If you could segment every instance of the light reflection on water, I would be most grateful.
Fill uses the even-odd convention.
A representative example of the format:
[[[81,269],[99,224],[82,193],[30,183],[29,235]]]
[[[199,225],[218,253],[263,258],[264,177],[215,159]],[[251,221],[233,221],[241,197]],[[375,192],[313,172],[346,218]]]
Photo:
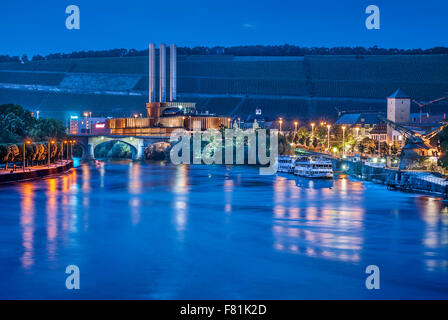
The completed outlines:
[[[175,166],[157,163],[121,162],[99,162],[87,164],[58,177],[0,187],[0,201],[5,204],[0,225],[11,249],[0,252],[0,263],[15,275],[0,285],[0,297],[67,297],[67,293],[61,289],[54,272],[61,272],[67,264],[79,264],[87,273],[86,278],[112,285],[100,295],[95,286],[86,286],[84,298],[99,297],[238,298],[335,298],[316,282],[307,283],[304,279],[314,276],[337,286],[332,269],[351,283],[352,291],[347,291],[347,297],[359,298],[367,293],[356,287],[352,273],[361,270],[362,284],[365,265],[376,264],[385,269],[385,280],[398,283],[392,292],[382,291],[385,298],[394,298],[396,293],[411,297],[448,297],[448,210],[446,204],[438,198],[387,191],[385,187],[344,178],[327,181],[296,178],[290,175],[259,176],[256,169],[241,167]],[[104,264],[110,269],[108,276],[119,275],[135,285],[113,285],[109,278],[103,277],[100,266]],[[26,286],[29,274],[37,275],[42,289]],[[213,291],[212,286],[225,280],[221,285],[224,291]],[[409,278],[400,279],[404,269],[411,273]],[[17,211],[20,217],[16,223],[11,219]],[[267,284],[273,281],[277,283],[279,291]],[[296,272],[297,268],[306,268],[304,273]],[[251,279],[242,284],[241,276]],[[16,241],[21,250],[13,250]],[[143,275],[152,270],[150,279]],[[150,286],[155,280],[158,286]]]
[[[315,257],[345,261],[359,261],[361,256],[363,237],[362,231],[364,211],[362,207],[357,206],[353,200],[359,198],[356,193],[362,190],[360,183],[356,182],[348,184],[347,178],[334,181],[305,180],[307,187],[295,188],[295,180],[279,175],[274,181],[274,218],[273,233],[275,241],[274,246],[277,250],[286,251],[296,254],[303,254],[310,257]],[[295,199],[301,198],[309,199],[317,202],[299,207],[295,206]],[[336,195],[339,202],[337,207],[329,197]]]
[[[20,193],[22,197],[21,204],[21,217],[20,222],[22,229],[22,236],[23,254],[21,258],[21,261],[23,268],[28,269],[33,265],[34,261],[34,226],[35,213],[34,196],[33,184],[29,182],[25,182],[20,189]]]

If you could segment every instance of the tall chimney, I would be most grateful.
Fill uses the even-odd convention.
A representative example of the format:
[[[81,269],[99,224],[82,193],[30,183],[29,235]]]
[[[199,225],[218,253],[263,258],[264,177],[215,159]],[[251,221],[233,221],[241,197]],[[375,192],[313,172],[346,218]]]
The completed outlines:
[[[176,62],[177,58],[177,54],[176,45],[172,44],[170,47],[170,101],[174,101],[176,100],[177,90],[177,64]]]
[[[166,102],[166,45],[162,43],[159,47],[159,52],[160,70],[160,88],[159,101],[162,102]]]
[[[148,79],[149,81],[148,102],[151,103],[155,102],[155,85],[156,81],[155,72],[155,44],[150,43],[152,44],[149,44],[149,60]]]

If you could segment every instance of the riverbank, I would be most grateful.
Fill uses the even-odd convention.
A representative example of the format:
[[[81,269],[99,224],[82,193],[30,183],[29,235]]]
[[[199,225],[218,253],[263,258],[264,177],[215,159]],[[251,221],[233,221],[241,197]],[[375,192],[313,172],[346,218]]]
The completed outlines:
[[[69,170],[73,167],[73,161],[69,160],[65,160],[54,164],[52,164],[49,168],[48,165],[44,166],[40,166],[28,167],[24,170],[21,168],[12,172],[8,170],[0,170],[0,183],[12,182],[19,181],[41,178],[56,174],[62,173]]]
[[[448,180],[442,177],[432,173],[424,171],[401,170],[394,168],[390,168],[365,165],[360,162],[354,162],[346,160],[338,160],[336,166],[349,174],[367,181],[371,181],[376,183],[385,185],[388,189],[414,193],[423,193],[437,196],[441,196],[446,199],[448,198]]]

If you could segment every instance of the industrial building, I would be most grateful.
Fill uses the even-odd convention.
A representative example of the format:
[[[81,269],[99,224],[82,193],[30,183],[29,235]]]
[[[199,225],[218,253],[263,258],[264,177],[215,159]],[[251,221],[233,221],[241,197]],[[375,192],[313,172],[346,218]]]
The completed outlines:
[[[106,128],[110,130],[110,134],[115,135],[168,135],[176,129],[197,130],[218,129],[224,126],[230,127],[230,118],[224,117],[216,116],[207,112],[201,112],[196,109],[196,103],[177,101],[177,54],[175,45],[170,45],[169,82],[169,99],[167,99],[167,84],[166,45],[162,43],[159,47],[159,75],[157,84],[156,69],[156,48],[154,43],[149,45],[148,77],[149,81],[148,90],[148,102],[146,103],[147,117],[142,117],[142,115],[136,115],[132,118],[115,118],[106,120]],[[157,85],[159,89],[157,98],[156,91]]]

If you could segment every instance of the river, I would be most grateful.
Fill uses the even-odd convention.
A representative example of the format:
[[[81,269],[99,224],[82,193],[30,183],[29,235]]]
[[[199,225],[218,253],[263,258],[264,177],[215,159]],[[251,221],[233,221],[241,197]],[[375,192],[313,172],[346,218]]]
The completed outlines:
[[[260,176],[256,168],[239,166],[174,165],[125,161],[108,161],[99,163],[81,164],[66,174],[45,179],[0,186],[0,298],[5,299],[307,299],[448,299],[448,204],[435,197],[389,191],[384,186],[343,177],[330,181],[307,180],[286,174]],[[77,265],[80,271],[80,290],[68,290],[65,286],[67,265]],[[367,290],[365,283],[368,276],[365,271],[368,265],[377,265],[380,271],[380,290]]]

